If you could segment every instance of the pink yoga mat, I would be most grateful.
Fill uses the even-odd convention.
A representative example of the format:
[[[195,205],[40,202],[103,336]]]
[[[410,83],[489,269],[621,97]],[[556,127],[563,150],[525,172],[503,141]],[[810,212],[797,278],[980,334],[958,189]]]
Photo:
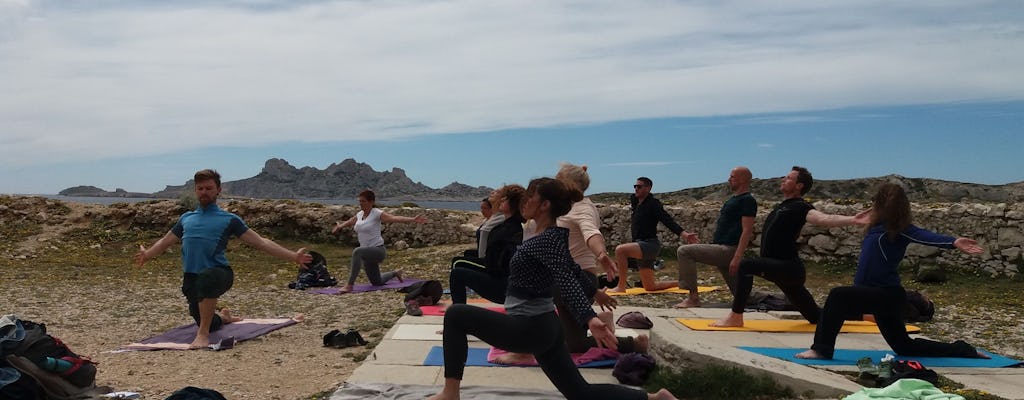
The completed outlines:
[[[444,316],[444,311],[441,306],[437,305],[428,305],[426,306],[420,306],[421,311],[422,311],[424,316]],[[504,307],[499,305],[500,306],[489,307],[485,307],[485,308],[493,311],[502,313],[506,313]]]
[[[405,278],[404,282],[400,282],[396,279],[393,279],[380,286],[375,286],[369,283],[353,285],[353,290],[349,293],[355,293],[389,289],[400,289],[411,285],[422,280],[418,279]],[[341,294],[341,287],[326,287],[306,290],[306,293],[325,294]]]

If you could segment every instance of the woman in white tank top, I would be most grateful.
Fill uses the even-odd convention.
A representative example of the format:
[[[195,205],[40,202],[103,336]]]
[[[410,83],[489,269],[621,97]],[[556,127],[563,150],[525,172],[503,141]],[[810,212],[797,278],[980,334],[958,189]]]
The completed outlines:
[[[422,214],[415,217],[396,216],[385,212],[375,206],[375,193],[370,190],[365,190],[358,195],[359,206],[361,210],[354,216],[343,222],[337,222],[331,233],[336,233],[345,227],[352,226],[357,235],[359,246],[353,251],[350,274],[348,281],[341,289],[340,293],[347,293],[351,291],[360,271],[364,269],[371,284],[378,286],[383,285],[392,278],[396,278],[402,281],[402,270],[397,270],[381,274],[380,269],[380,264],[386,257],[386,252],[381,234],[381,223],[406,222],[424,223],[428,221]]]

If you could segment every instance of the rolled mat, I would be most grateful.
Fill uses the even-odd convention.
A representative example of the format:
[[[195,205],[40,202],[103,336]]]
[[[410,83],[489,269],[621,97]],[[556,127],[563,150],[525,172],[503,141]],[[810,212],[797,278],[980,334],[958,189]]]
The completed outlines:
[[[734,331],[757,332],[815,332],[816,326],[804,320],[744,320],[744,327],[713,327],[708,325],[716,321],[712,319],[694,319],[678,318],[675,320],[693,330],[710,331]],[[880,333],[876,324],[865,321],[846,321],[840,331],[844,333]],[[915,333],[920,332],[920,328],[912,325],[906,325],[907,333]]]

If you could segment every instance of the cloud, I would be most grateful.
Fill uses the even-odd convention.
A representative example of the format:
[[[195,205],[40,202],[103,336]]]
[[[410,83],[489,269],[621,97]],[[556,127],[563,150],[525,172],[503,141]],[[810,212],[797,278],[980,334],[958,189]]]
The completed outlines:
[[[207,146],[256,146],[292,141],[308,143],[400,139],[410,136],[591,123],[650,118],[757,114],[865,106],[1024,98],[1024,31],[1018,12],[1005,12],[1006,3],[940,1],[903,5],[883,1],[797,2],[564,2],[468,1],[327,1],[281,2],[242,0],[224,3],[139,1],[43,2],[0,0],[0,143],[0,166],[174,153]],[[778,123],[814,122],[793,116]]]

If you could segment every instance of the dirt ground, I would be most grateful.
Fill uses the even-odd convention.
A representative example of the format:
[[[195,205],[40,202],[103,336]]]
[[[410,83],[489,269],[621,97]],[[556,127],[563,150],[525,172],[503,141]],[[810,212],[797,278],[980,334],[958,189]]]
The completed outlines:
[[[177,246],[140,269],[130,265],[131,257],[142,243],[149,245],[165,232],[117,231],[77,217],[84,207],[70,202],[68,222],[59,226],[4,227],[0,248],[0,312],[47,324],[50,333],[64,341],[75,351],[99,362],[97,383],[117,390],[139,392],[146,399],[161,399],[186,385],[215,389],[230,399],[318,399],[338,388],[404,312],[401,295],[390,290],[335,296],[310,294],[286,288],[297,272],[292,264],[268,257],[233,240],[227,252],[236,274],[235,286],[221,299],[221,303],[243,317],[265,318],[304,315],[304,322],[240,344],[228,351],[173,351],[113,352],[119,347],[163,332],[176,326],[191,323],[180,289],[181,269]],[[970,286],[946,285],[927,289],[937,301],[936,322],[921,324],[926,335],[945,340],[962,339],[1008,356],[1023,357],[1024,326],[1018,282],[996,282],[978,278],[965,278]],[[449,259],[468,245],[449,245],[390,251],[384,268],[404,268],[408,277],[445,280]],[[332,244],[280,241],[288,248],[309,247],[327,256],[329,269],[337,278],[344,278],[351,249]],[[853,270],[825,268],[810,272],[808,285],[821,303],[829,287],[849,282]],[[332,329],[357,328],[370,343],[364,348],[333,349],[322,347],[322,336]],[[651,295],[622,299],[626,305],[664,307],[681,300],[671,296]],[[675,278],[675,260],[670,260],[659,274],[663,280]],[[704,268],[699,271],[706,284],[721,284],[720,279]],[[707,295],[705,302],[728,301],[722,293]]]

